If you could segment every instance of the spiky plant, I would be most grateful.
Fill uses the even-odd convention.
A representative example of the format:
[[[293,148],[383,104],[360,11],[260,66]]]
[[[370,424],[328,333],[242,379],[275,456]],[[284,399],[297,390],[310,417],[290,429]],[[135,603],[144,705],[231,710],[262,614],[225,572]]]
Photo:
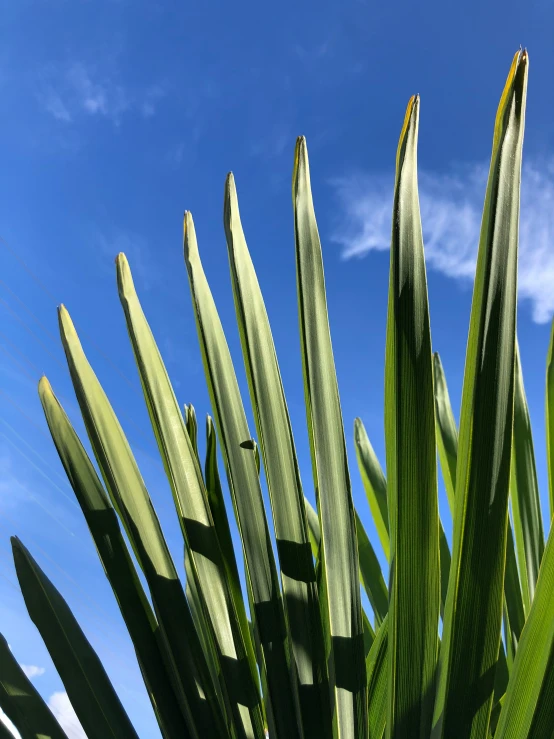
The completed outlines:
[[[355,422],[356,456],[381,545],[389,561],[389,585],[353,504],[343,425],[329,329],[321,249],[311,193],[306,141],[298,139],[294,159],[293,198],[300,332],[307,419],[317,512],[304,497],[289,417],[268,318],[242,228],[233,176],[225,185],[224,221],[234,298],[259,448],[249,428],[230,353],[200,258],[192,215],[184,214],[184,254],[215,425],[208,416],[206,461],[198,457],[196,416],[192,405],[181,411],[135,290],[125,255],[117,257],[117,284],[145,398],[184,538],[186,588],[181,582],[150,498],[122,428],[83,351],[67,310],[59,309],[60,331],[71,376],[101,480],[45,377],[38,387],[50,431],[128,628],[161,732],[166,739],[245,738],[297,739],[452,738],[542,739],[554,734],[554,539],[544,545],[530,425],[516,341],[516,284],[520,179],[528,64],[527,53],[515,55],[497,113],[479,247],[467,351],[459,436],[439,356],[432,354],[424,254],[417,188],[418,97],[409,101],[396,159],[385,371],[386,480],[360,419]],[[98,658],[62,598],[19,540],[13,539],[15,566],[29,614],[41,633],[83,728],[90,739],[127,739],[137,736]],[[0,644],[0,704],[25,738],[65,736],[2,640]],[[243,560],[236,560],[218,472],[216,432],[242,544]],[[453,520],[452,555],[437,511],[437,448]],[[547,387],[547,440],[552,502],[554,372],[550,348]],[[278,552],[273,547],[258,475],[263,462]],[[149,591],[143,588],[119,526],[124,529]],[[373,625],[362,608],[360,582],[373,608]],[[247,605],[238,579],[241,566],[245,572]]]

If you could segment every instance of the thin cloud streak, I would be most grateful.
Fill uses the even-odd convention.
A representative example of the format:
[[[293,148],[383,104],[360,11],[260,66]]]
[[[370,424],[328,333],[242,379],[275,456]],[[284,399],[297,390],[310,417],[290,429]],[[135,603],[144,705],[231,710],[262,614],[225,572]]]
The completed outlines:
[[[103,74],[96,67],[77,61],[64,66],[49,67],[42,75],[43,79],[38,99],[45,111],[58,121],[68,124],[74,123],[81,117],[85,117],[110,120],[116,127],[120,125],[124,115],[134,111],[139,113],[143,118],[150,118],[156,114],[159,102],[167,95],[166,85],[154,84],[144,89],[132,92],[121,83],[119,74],[113,69],[110,74]]]
[[[470,281],[474,276],[479,235],[488,169],[484,163],[454,168],[448,173],[419,172],[420,204],[427,266],[451,278]],[[554,157],[545,163],[531,162],[524,163],[522,179],[518,286],[520,299],[530,303],[533,320],[538,323],[547,323],[554,314]],[[388,250],[390,243],[392,203],[394,180],[392,176],[378,174],[343,177],[331,181],[343,213],[332,235],[333,240],[341,246],[343,259],[361,257],[374,250]]]

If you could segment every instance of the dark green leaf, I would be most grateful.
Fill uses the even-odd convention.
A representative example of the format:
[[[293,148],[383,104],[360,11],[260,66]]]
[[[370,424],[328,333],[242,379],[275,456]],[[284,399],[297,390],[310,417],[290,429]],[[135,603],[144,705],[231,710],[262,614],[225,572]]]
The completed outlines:
[[[389,669],[387,735],[390,739],[413,738],[428,739],[431,727],[438,642],[440,591],[439,529],[432,359],[426,276],[417,184],[417,144],[419,113],[419,97],[414,97],[409,102],[398,148],[392,232],[385,374],[385,426],[391,559],[389,580],[388,665]]]

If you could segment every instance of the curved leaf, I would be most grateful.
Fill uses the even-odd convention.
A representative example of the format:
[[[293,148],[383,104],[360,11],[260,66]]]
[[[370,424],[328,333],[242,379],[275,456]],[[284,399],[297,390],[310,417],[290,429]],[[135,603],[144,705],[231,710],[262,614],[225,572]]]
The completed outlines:
[[[330,637],[329,673],[338,735],[342,739],[367,736],[367,700],[363,637],[363,623],[358,576],[359,565],[355,520],[339,396],[329,328],[321,247],[312,198],[306,140],[302,137],[297,140],[293,178],[293,197],[300,332],[306,408],[313,472],[321,530],[321,574],[325,584],[320,596],[324,615],[323,621]]]
[[[265,473],[271,504],[281,572],[285,609],[299,684],[299,695],[305,736],[323,737],[329,735],[331,730],[324,644],[319,609],[315,570],[311,553],[304,501],[293,436],[274,344],[264,302],[242,228],[234,179],[231,173],[226,180],[224,218],[236,311],[254,416],[262,453]]]
[[[22,739],[67,739],[66,735],[55,719],[50,710],[23,671],[11,651],[4,637],[0,633],[0,707],[20,732]],[[13,739],[13,734],[6,728],[0,718],[0,737],[9,739]],[[5,727],[5,734],[1,732]]]
[[[357,461],[364,488],[375,525],[385,555],[388,561],[390,557],[389,524],[386,481],[382,469],[371,444],[361,418],[356,418],[354,422],[354,438]]]
[[[197,731],[203,736],[227,736],[227,726],[192,617],[183,590],[151,500],[122,428],[100,384],[86,358],[68,312],[61,306],[59,311],[60,331],[73,383],[87,432],[110,498],[121,519],[138,562],[147,580],[157,618],[163,634],[162,641],[170,647],[166,652],[175,691],[193,737]]]
[[[389,517],[391,538],[388,638],[389,667],[387,737],[429,737],[431,725],[437,652],[440,598],[439,559],[439,529],[431,342],[426,279],[417,182],[417,143],[420,99],[416,96],[409,102],[398,148],[392,232],[385,374],[385,430],[387,461]]]
[[[201,471],[196,454],[195,417],[190,406],[187,414],[194,442],[190,438],[164,364],[136,293],[128,263],[124,255],[120,254],[117,259],[117,278],[120,297],[150,417],[171,488],[187,550],[190,571],[207,625],[211,633],[204,636],[210,642],[213,637],[218,660],[223,671],[222,690],[227,692],[238,735],[263,737],[263,722],[255,676],[250,671],[246,651],[227,578],[223,555],[211,513]]]
[[[534,599],[519,644],[508,688],[503,703],[495,739],[537,739],[551,736],[554,723],[554,620],[552,616],[552,604],[554,600],[554,532],[550,533],[540,570]]]
[[[388,645],[388,616],[380,626],[371,649],[366,659],[366,665],[368,685],[368,715],[369,735],[370,739],[382,737],[385,729],[388,704],[388,657],[387,653]]]
[[[139,739],[98,657],[74,617],[66,602],[39,567],[25,547],[16,537],[12,537],[12,547],[17,576],[29,615],[39,631],[65,687],[68,696],[80,722],[89,739]]]
[[[439,354],[435,352],[433,356],[433,365],[435,400],[435,412],[437,432],[437,445],[442,473],[451,515],[454,516],[455,504],[456,471],[458,448],[458,432],[451,405],[447,384]]]
[[[279,584],[265,512],[254,450],[232,361],[219,316],[201,263],[192,216],[186,212],[184,219],[184,251],[204,368],[220,442],[228,474],[229,485],[245,555],[247,579],[250,583],[254,606],[255,627],[258,631],[267,678],[277,736],[291,739],[302,734],[298,713],[296,686],[290,667],[290,657]]]
[[[546,384],[546,435],[547,457],[549,489],[550,519],[554,518],[554,319],[551,328],[551,333],[547,359]]]
[[[510,495],[512,506],[514,530],[525,612],[528,613],[534,596],[535,587],[544,550],[544,538],[533,443],[530,419],[524,387],[518,346],[516,341],[515,376],[515,386],[511,480]]]
[[[514,58],[497,113],[490,170],[481,231],[466,359],[457,464],[452,567],[447,600],[439,667],[439,679],[434,715],[433,739],[455,735],[479,739],[487,734],[500,644],[512,437],[517,290],[516,285],[520,178],[528,63],[527,52],[518,52]]]
[[[169,739],[188,736],[188,732],[165,667],[159,643],[159,627],[143,589],[119,527],[117,516],[89,458],[61,405],[52,390],[47,378],[43,377],[39,384],[39,394],[49,429],[70,483],[85,517],[107,577],[111,585],[135,648],[147,689],[163,733]]]

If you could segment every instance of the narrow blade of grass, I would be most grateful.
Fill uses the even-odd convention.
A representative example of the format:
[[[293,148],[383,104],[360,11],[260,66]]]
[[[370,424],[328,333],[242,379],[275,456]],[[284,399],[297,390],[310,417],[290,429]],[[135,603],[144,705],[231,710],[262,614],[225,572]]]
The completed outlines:
[[[554,600],[554,532],[550,533],[538,578],[535,594],[529,615],[522,633],[506,695],[504,699],[496,733],[494,739],[537,739],[551,736],[554,723],[554,620],[552,616],[552,604]]]
[[[388,703],[388,663],[387,659],[388,639],[388,616],[380,626],[371,649],[366,659],[367,682],[368,688],[368,715],[369,735],[370,739],[377,738],[381,739],[385,731]]]
[[[531,426],[521,367],[519,349],[516,342],[514,413],[513,428],[513,442],[510,495],[512,507],[514,531],[525,612],[528,615],[534,595],[535,587],[544,550],[544,535],[541,512]]]
[[[398,146],[391,248],[387,342],[385,365],[385,432],[387,460],[389,520],[391,538],[390,551],[388,643],[389,664],[387,738],[428,737],[431,726],[438,641],[440,590],[439,528],[431,341],[426,278],[417,181],[417,143],[419,119],[419,100],[417,96],[410,100]]]
[[[369,439],[365,428],[360,418],[356,418],[354,422],[354,439],[357,462],[360,474],[373,519],[385,556],[389,561],[390,553],[389,524],[386,481],[381,467]]]
[[[433,739],[455,735],[479,739],[487,734],[500,644],[508,514],[508,500],[512,439],[517,289],[517,252],[521,163],[528,64],[527,52],[518,52],[514,58],[497,113],[490,170],[481,231],[466,359],[457,463],[452,568],[445,616],[439,668],[439,680],[434,715]]]
[[[547,456],[548,475],[549,487],[550,520],[554,519],[554,319],[551,328],[551,333],[547,359],[546,382],[546,434]]]
[[[293,197],[300,331],[308,430],[321,530],[321,572],[325,585],[323,594],[324,624],[330,636],[329,673],[338,737],[367,737],[367,702],[362,613],[359,584],[359,562],[355,520],[339,396],[329,327],[321,247],[312,198],[306,141],[302,137],[297,140],[293,178]]]
[[[388,592],[379,561],[360,518],[357,512],[355,512],[356,528],[356,534],[358,546],[360,577],[360,581],[365,590],[375,615],[376,627],[380,626],[388,611]]]
[[[195,416],[190,406],[187,412],[192,442],[188,432],[163,361],[135,291],[130,269],[125,256],[120,254],[117,259],[118,289],[147,405],[175,503],[188,553],[189,567],[209,632],[212,632],[219,662],[223,672],[222,690],[227,693],[238,735],[263,737],[263,722],[256,680],[258,676],[251,674],[242,632],[233,606],[233,599],[226,575],[226,569],[196,452]],[[212,643],[212,633],[204,634],[207,645]]]
[[[39,631],[60,677],[77,716],[89,739],[139,739],[96,653],[88,641],[65,601],[20,541],[12,536],[12,548],[17,576],[29,615]]]
[[[22,739],[38,739],[42,737],[50,739],[68,739],[65,733],[55,719],[50,710],[21,668],[11,651],[4,637],[0,633],[0,707],[20,732]],[[12,733],[6,728],[4,736],[1,729],[4,725],[0,719],[0,737],[13,738]]]
[[[116,514],[89,458],[66,414],[55,395],[47,379],[43,377],[39,384],[39,395],[51,435],[68,478],[85,518],[107,577],[111,585],[134,646],[149,695],[164,735],[168,739],[190,736],[186,726],[164,664],[159,642],[159,627],[136,571],[121,532]]]
[[[301,722],[298,712],[298,700],[295,680],[290,667],[290,654],[279,584],[265,512],[254,450],[232,361],[219,316],[201,263],[192,216],[186,212],[184,220],[184,252],[205,372],[217,429],[228,474],[229,485],[245,556],[247,579],[250,583],[253,597],[255,626],[258,630],[267,677],[270,699],[278,738],[292,739],[302,735]]]
[[[86,358],[68,312],[61,306],[59,314],[61,336],[76,394],[91,444],[111,500],[121,519],[138,562],[147,580],[158,621],[169,646],[166,655],[170,662],[172,679],[177,696],[191,733],[198,732],[202,736],[227,737],[227,723],[209,672],[208,667],[177,572],[161,529],[157,515],[122,428],[99,382]]]
[[[225,190],[224,218],[236,311],[251,399],[271,504],[281,572],[285,609],[299,684],[299,694],[305,737],[329,737],[331,728],[325,651],[319,609],[315,570],[311,552],[303,495],[292,430],[274,344],[264,302],[242,227],[234,179],[231,173],[227,179]]]
[[[210,508],[225,562],[225,565],[235,607],[240,622],[244,640],[246,644],[252,671],[256,669],[256,657],[248,619],[246,613],[239,575],[219,474],[217,460],[217,445],[216,432],[211,418],[208,414],[206,421],[206,443],[205,476],[206,486]]]
[[[446,379],[439,354],[434,354],[435,405],[437,436],[437,443],[442,474],[452,515],[454,515],[454,506],[458,449],[458,431],[451,406]],[[508,633],[507,642],[509,648],[507,652],[508,668],[511,664],[512,647],[515,652],[525,620],[512,528],[508,521],[508,528],[504,588]],[[500,662],[506,659],[503,646],[501,643],[499,657]],[[496,677],[501,680],[497,687],[504,693],[505,687],[500,674]],[[443,577],[443,569],[441,563],[441,582]]]
[[[442,474],[450,510],[452,517],[454,517],[457,455],[458,451],[458,432],[451,404],[445,376],[439,354],[435,352],[433,356],[434,385],[435,397],[435,411],[437,434],[437,444]]]

